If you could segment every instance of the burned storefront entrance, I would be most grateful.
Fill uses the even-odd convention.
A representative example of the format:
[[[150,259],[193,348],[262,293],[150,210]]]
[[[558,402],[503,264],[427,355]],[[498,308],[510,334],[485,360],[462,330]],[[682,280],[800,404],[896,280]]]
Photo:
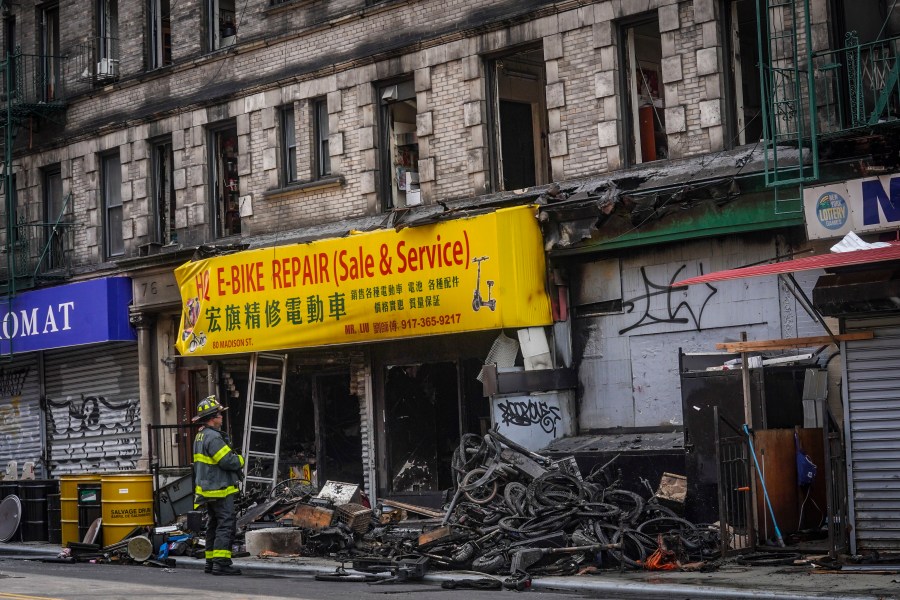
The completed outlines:
[[[378,347],[378,359],[374,369],[377,374],[376,385],[380,390],[377,413],[383,422],[383,431],[379,431],[378,442],[382,476],[379,480],[379,488],[386,496],[423,505],[441,506],[443,491],[453,487],[451,457],[463,433],[483,435],[490,426],[490,407],[477,377],[495,334],[486,332],[427,338],[404,344],[386,344]]]
[[[246,471],[250,483],[280,482],[289,479],[306,480],[315,485],[330,479],[363,484],[365,479],[362,456],[362,428],[360,400],[352,384],[351,371],[358,367],[349,360],[333,360],[326,364],[318,363],[300,353],[279,355],[265,354],[226,357],[214,362],[218,372],[218,393],[228,407],[227,423],[234,447],[242,449],[247,460]]]
[[[402,492],[436,495],[449,487],[449,457],[462,432],[482,433],[490,415],[476,376],[499,330],[546,326],[552,322],[541,238],[534,207],[525,205],[442,222],[411,223],[403,229],[378,230],[308,243],[254,249],[190,261],[175,271],[182,298],[181,330],[175,347],[185,357],[205,358],[219,365],[219,389],[232,408],[230,416],[235,433],[235,445],[246,449],[248,482],[276,484],[280,478],[312,472],[311,454],[314,449],[317,483],[340,478],[361,483],[369,496]],[[262,390],[258,405],[254,396]]]
[[[289,372],[285,398],[286,406],[297,406],[297,416],[286,413],[282,429],[281,455],[287,462],[286,474],[320,485],[328,479],[362,484],[364,477],[362,453],[362,428],[359,397],[350,391],[351,376],[348,368],[315,369],[307,366],[297,368]]]

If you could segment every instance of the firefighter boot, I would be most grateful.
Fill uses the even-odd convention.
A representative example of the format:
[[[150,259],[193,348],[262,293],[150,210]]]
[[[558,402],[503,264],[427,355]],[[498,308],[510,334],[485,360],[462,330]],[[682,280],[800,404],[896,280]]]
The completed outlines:
[[[214,562],[212,568],[212,574],[217,576],[224,575],[240,575],[242,574],[241,570],[229,564],[222,563],[218,562]]]
[[[206,560],[204,569],[204,573],[210,574],[213,570],[213,561],[211,560]]]

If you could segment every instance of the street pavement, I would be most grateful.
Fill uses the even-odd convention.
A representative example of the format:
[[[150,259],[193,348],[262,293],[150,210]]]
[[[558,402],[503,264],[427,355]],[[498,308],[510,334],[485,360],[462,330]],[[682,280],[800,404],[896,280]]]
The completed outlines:
[[[876,572],[825,571],[808,566],[755,567],[729,563],[710,573],[688,572],[622,572],[605,570],[583,575],[534,578],[529,589],[533,592],[568,592],[574,595],[605,598],[650,600],[657,598],[675,599],[750,600],[770,599],[775,600],[877,600],[900,599],[900,567]],[[236,565],[249,575],[278,577],[305,576],[333,573],[340,563],[330,559],[303,557],[283,557],[263,558],[249,557],[235,560]],[[57,556],[62,550],[57,546],[43,543],[0,544],[0,556],[7,560],[49,558]],[[434,586],[438,592],[441,582],[484,577],[481,573],[430,570],[422,582],[392,585],[395,589],[413,585],[418,593],[424,584]],[[194,570],[202,577],[203,560],[180,556],[176,560],[176,569]],[[4,584],[0,580],[0,599],[13,597],[3,595]]]

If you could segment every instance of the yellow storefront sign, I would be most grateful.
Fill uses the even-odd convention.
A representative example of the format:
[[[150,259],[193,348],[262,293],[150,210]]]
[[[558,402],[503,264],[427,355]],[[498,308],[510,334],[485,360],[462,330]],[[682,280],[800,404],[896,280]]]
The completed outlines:
[[[174,271],[182,298],[182,323],[176,346],[182,355],[211,355],[342,344],[457,332],[545,325],[551,323],[550,303],[545,288],[545,262],[535,208],[525,206],[424,226],[378,231],[307,243],[251,250],[186,263]]]

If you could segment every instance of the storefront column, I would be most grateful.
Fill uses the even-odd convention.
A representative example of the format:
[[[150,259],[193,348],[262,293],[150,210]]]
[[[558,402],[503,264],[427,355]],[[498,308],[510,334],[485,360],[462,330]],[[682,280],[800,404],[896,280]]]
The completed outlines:
[[[144,470],[149,469],[149,441],[147,425],[152,423],[155,412],[152,395],[154,390],[153,377],[151,330],[153,319],[148,314],[140,312],[134,312],[129,315],[130,324],[137,330],[138,356],[138,370],[139,394],[141,417],[141,457],[138,463],[138,470]]]

